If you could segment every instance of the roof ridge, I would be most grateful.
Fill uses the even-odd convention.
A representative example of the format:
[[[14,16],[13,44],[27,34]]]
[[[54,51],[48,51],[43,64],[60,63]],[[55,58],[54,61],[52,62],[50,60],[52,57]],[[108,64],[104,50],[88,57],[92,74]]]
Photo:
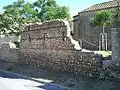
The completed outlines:
[[[108,1],[97,4],[94,4],[97,5],[103,4],[111,2],[116,2],[112,0],[113,1]],[[94,6],[95,5],[93,5],[93,6]]]
[[[113,1],[109,1],[97,4],[91,6],[87,8],[80,12],[80,13],[85,12],[93,11],[98,10],[110,8],[113,8],[117,6],[117,2],[119,1],[116,0],[111,0]],[[107,4],[109,5],[106,5]]]

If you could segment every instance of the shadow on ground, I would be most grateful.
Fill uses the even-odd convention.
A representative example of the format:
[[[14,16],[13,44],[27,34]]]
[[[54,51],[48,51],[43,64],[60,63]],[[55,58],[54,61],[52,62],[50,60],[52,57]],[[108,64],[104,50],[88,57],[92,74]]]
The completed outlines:
[[[24,75],[26,75],[26,76],[34,78],[38,80],[41,79],[49,80],[53,81],[52,83],[71,88],[71,90],[120,90],[119,87],[120,89],[120,80],[111,80],[113,81],[107,80],[99,80],[95,78],[90,78],[84,77],[80,75],[76,75],[68,73],[63,73],[50,71],[43,69],[36,69],[32,67],[32,68],[29,66],[25,66],[17,64],[13,64],[6,62],[0,62],[0,69],[5,69],[9,71],[10,71]]]

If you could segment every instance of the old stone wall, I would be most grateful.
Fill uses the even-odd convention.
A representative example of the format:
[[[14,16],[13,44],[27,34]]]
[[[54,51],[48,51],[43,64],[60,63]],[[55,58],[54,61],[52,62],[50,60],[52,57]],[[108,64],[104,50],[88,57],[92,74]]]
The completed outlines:
[[[90,25],[90,19],[95,16],[96,12],[97,11],[94,11],[90,12],[81,12],[77,14],[79,15],[74,16],[74,21],[73,19],[74,25],[73,35],[75,39],[75,40],[79,41],[82,47],[83,48],[90,50],[99,50],[99,36],[101,32],[102,34],[102,27],[94,27]],[[109,50],[111,50],[111,29],[110,27],[106,27],[105,29],[105,33],[107,33],[108,49]],[[80,40],[82,40],[82,44],[80,41]]]
[[[114,62],[119,64],[120,60],[120,29],[118,28],[113,28],[112,31],[112,59]]]
[[[19,63],[19,49],[15,48],[16,49],[10,48],[0,48],[0,60],[3,60],[7,62],[15,63]]]
[[[71,42],[70,38],[68,37],[67,36],[67,31],[68,27],[65,23],[64,21],[56,20],[55,21],[47,22],[45,22],[39,25],[40,24],[34,24],[26,26],[25,31],[24,31],[21,33],[22,37],[20,45],[20,60],[19,60],[22,64],[26,64],[31,65],[37,68],[41,67],[46,68],[50,70],[60,71],[69,72],[79,73],[78,72],[88,73],[92,71],[97,69],[98,65],[96,60],[94,60],[94,54],[91,52],[81,52],[80,50],[76,50],[75,51],[74,46]]]
[[[3,42],[0,44],[0,69],[7,70],[11,70],[13,66],[15,66],[18,62],[19,64],[19,48],[12,47],[15,45],[13,43]]]

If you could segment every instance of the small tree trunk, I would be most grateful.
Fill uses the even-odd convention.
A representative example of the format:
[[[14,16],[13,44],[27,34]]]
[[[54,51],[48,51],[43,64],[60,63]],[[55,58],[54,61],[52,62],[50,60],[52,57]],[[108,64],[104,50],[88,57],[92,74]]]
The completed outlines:
[[[103,35],[105,32],[105,26],[103,24]]]
[[[105,28],[103,24],[103,26],[102,35],[101,33],[102,39],[101,37],[102,41],[101,39],[102,43],[102,50],[105,50],[105,39],[104,35],[105,29],[104,31]]]
[[[101,39],[102,43],[102,50],[107,50],[107,34],[105,32],[105,26],[103,25],[102,38],[101,37],[102,41]]]
[[[103,50],[102,49],[102,44],[101,46],[102,42],[101,33],[99,36],[99,51]]]

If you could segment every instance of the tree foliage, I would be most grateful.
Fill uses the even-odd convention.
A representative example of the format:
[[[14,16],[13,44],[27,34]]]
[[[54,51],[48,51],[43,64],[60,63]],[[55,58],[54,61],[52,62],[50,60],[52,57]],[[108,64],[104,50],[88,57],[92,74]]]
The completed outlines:
[[[67,7],[63,6],[61,7],[56,4],[55,0],[39,0],[35,2],[34,5],[36,9],[37,12],[38,10],[38,16],[41,21],[51,20],[56,19],[62,19],[66,18],[69,19],[69,12],[67,11],[69,11]]]
[[[0,15],[0,27],[1,33],[5,34],[3,35],[13,34],[18,35],[21,30],[23,30],[23,25],[27,23],[31,23],[43,21],[57,19],[62,19],[66,18],[69,19],[69,11],[67,7],[63,6],[61,6],[57,5],[56,1],[54,0],[37,0],[37,1],[32,3],[28,2],[26,2],[23,0],[17,0],[19,1],[12,3],[14,4],[8,5],[3,7],[4,11],[4,13]]]
[[[93,26],[111,26],[112,24],[111,16],[111,12],[105,11],[100,11],[99,13],[98,11],[94,17],[90,19],[90,24]]]
[[[18,24],[12,17],[12,15],[8,14],[1,14],[0,17],[0,26],[1,34],[6,35],[6,36],[10,34],[11,36],[13,34],[18,35],[19,29],[20,28]]]
[[[120,27],[120,9],[119,8],[115,8],[117,9],[111,11],[112,15],[112,23],[113,27]]]

